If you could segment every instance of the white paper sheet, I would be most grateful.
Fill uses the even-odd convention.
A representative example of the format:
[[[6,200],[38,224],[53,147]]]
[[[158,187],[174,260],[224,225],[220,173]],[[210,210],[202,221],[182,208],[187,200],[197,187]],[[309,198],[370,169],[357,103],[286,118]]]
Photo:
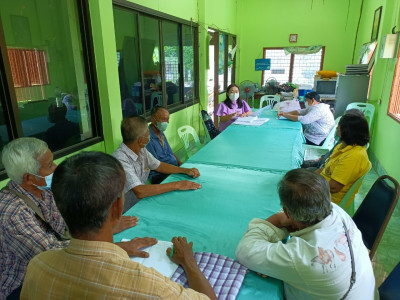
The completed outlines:
[[[171,261],[171,259],[167,256],[166,251],[168,248],[173,246],[172,242],[166,241],[158,241],[158,243],[152,246],[140,249],[149,253],[149,258],[131,257],[131,261],[137,262],[149,268],[153,268],[159,272],[163,275],[169,278],[171,277],[178,267],[178,265]],[[123,239],[120,241],[124,242],[129,241],[128,239]]]

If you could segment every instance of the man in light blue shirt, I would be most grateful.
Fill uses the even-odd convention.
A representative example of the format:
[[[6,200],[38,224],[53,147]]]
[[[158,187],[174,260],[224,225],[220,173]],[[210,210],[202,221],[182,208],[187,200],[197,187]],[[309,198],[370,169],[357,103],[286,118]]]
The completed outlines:
[[[154,106],[151,112],[151,123],[149,127],[150,135],[150,141],[146,147],[149,152],[157,159],[160,161],[177,166],[180,166],[182,163],[178,157],[174,154],[164,134],[164,132],[167,128],[169,121],[169,112],[164,108],[160,106]],[[154,184],[158,184],[162,182],[169,174],[162,174],[153,170],[149,174],[149,179],[150,183]]]

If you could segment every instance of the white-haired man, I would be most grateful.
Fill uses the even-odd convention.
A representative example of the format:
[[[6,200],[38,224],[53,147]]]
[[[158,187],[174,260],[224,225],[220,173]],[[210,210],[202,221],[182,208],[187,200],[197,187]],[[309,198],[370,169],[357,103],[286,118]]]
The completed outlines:
[[[65,234],[66,224],[54,202],[53,194],[50,189],[52,180],[52,176],[57,166],[53,161],[53,155],[46,143],[38,139],[25,137],[13,140],[5,146],[2,152],[2,162],[10,180],[5,188],[0,191],[0,300],[9,299],[18,299],[28,263],[36,255],[46,250],[54,248],[62,248],[68,245],[69,241]],[[124,243],[119,243],[130,255],[139,256],[147,256],[148,254],[137,250],[144,246],[156,243],[155,239],[146,238]],[[136,225],[137,219],[131,218],[124,221],[114,232],[120,231],[128,227]]]

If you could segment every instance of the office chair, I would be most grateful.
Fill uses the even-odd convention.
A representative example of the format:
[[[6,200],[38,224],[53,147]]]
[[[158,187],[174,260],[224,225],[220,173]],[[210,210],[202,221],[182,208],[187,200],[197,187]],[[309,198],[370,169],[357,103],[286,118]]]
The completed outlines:
[[[385,280],[380,286],[378,289],[380,298],[380,300],[395,300],[400,299],[400,264],[399,262],[396,266]]]
[[[364,243],[370,251],[369,255],[371,260],[374,256],[380,241],[382,237],[391,216],[396,206],[399,196],[399,184],[395,179],[387,175],[385,175],[378,178],[373,185],[353,217],[353,220],[360,231],[361,231]],[[393,188],[386,182],[386,180],[391,182],[393,184]]]

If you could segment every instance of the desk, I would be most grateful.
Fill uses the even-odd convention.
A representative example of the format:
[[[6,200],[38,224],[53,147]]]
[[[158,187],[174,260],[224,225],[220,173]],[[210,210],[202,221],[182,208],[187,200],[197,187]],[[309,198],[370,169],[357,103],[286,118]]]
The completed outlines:
[[[217,166],[201,164],[185,163],[184,167],[190,168],[195,167],[199,169],[201,176],[192,180],[201,184],[203,188],[193,191],[176,191],[143,199],[128,211],[125,215],[137,215],[140,220],[138,225],[114,236],[114,241],[119,241],[124,238],[151,236],[161,240],[170,240],[174,236],[185,236],[194,243],[194,251],[207,252],[213,252],[235,258],[235,250],[251,219],[255,217],[266,218],[280,209],[280,203],[276,186],[285,172],[269,172],[244,169],[227,166]],[[250,272],[246,277],[237,299],[242,300],[267,299],[282,299],[282,284],[279,280],[257,276],[254,272]],[[168,177],[164,182],[170,182],[187,179],[184,175],[175,174]]]
[[[301,123],[287,120],[278,120],[276,117],[276,112],[269,110],[264,110],[261,117],[267,117],[271,120],[258,127],[249,126],[231,125],[223,132],[188,160],[188,162],[218,165],[230,165],[261,170],[289,170],[300,167],[303,160],[303,151],[302,144],[304,140]]]
[[[203,252],[212,252],[235,258],[235,250],[249,223],[255,217],[266,218],[281,209],[277,188],[277,184],[287,170],[298,167],[301,163],[303,137],[300,123],[276,119],[276,112],[263,111],[262,117],[269,117],[270,121],[259,127],[241,126],[231,125],[216,138],[205,146],[185,163],[182,167],[199,169],[201,176],[192,180],[201,184],[202,189],[190,191],[176,191],[142,199],[136,205],[126,212],[126,215],[137,215],[140,220],[138,225],[114,236],[114,241],[117,242],[124,238],[152,236],[160,240],[170,240],[174,236],[185,236],[194,243],[194,251]],[[250,271],[246,276],[238,296],[237,300],[272,299],[283,299],[283,286],[281,281],[273,278],[263,278]],[[179,174],[172,174],[163,183],[187,179],[189,177]]]

